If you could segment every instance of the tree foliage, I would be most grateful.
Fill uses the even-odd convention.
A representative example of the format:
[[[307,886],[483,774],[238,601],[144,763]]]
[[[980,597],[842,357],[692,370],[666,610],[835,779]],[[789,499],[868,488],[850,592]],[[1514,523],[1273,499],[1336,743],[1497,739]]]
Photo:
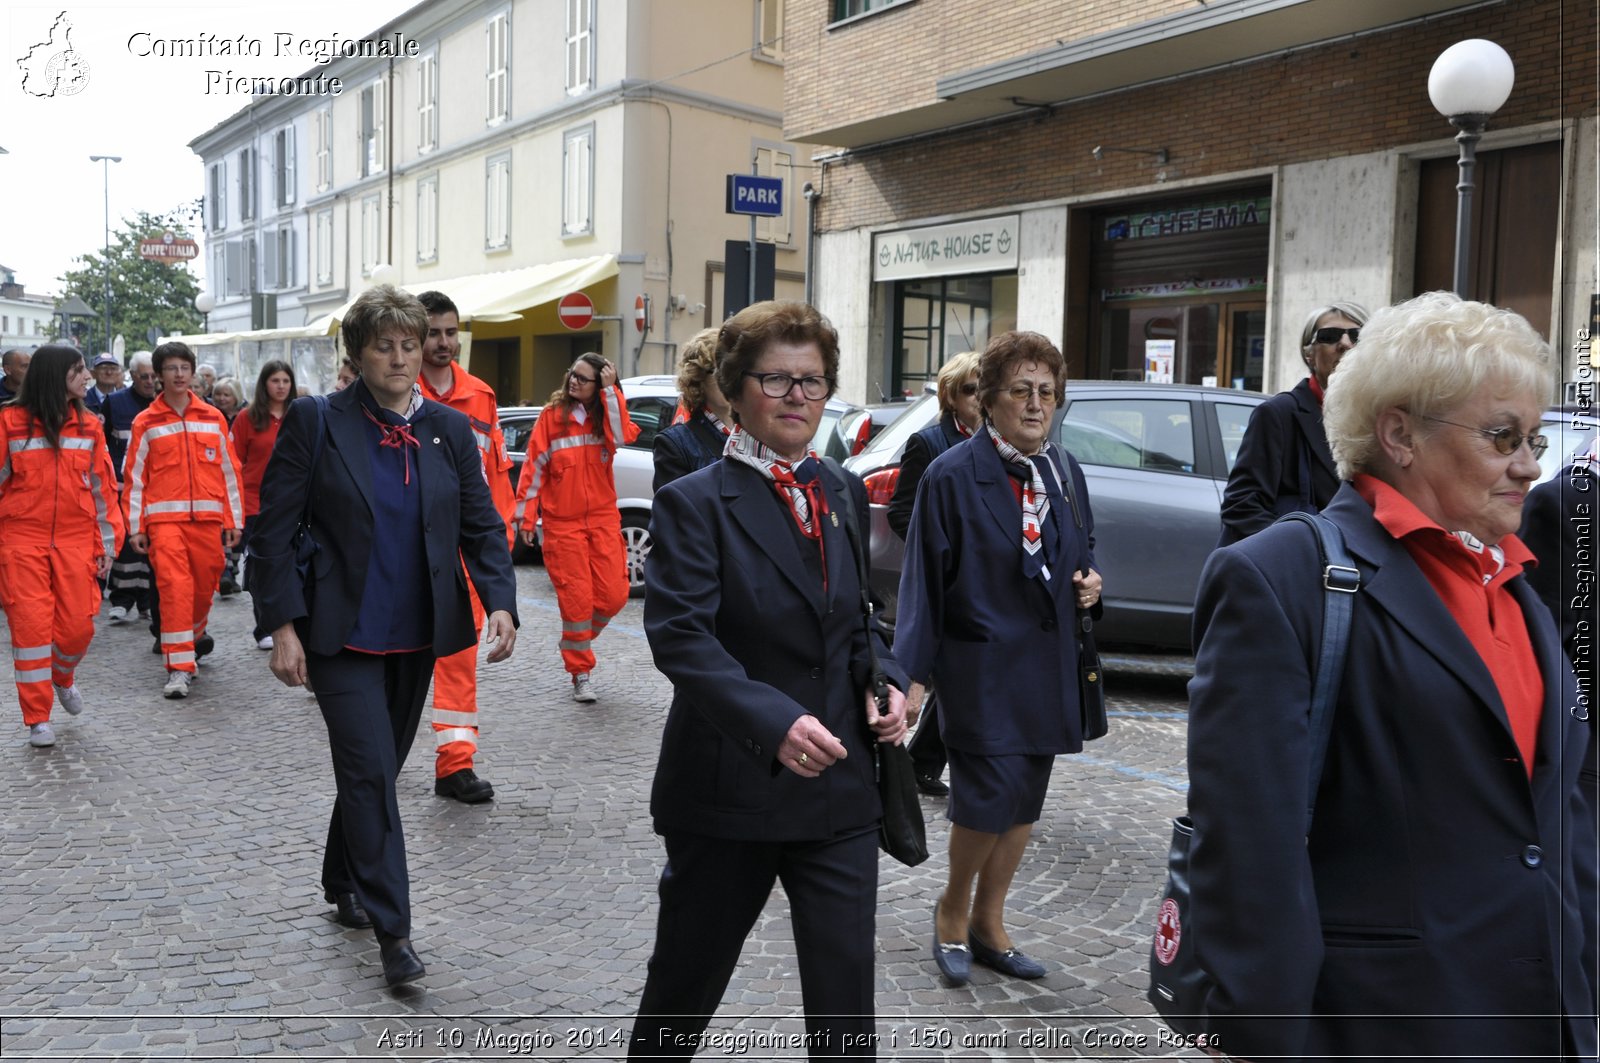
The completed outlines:
[[[194,215],[194,208],[187,205],[158,215],[140,210],[133,219],[123,218],[120,227],[112,231],[108,256],[103,248],[76,257],[79,267],[62,274],[60,290],[63,298],[75,294],[98,313],[92,324],[76,317],[72,323],[74,333],[91,339],[94,353],[110,349],[110,339],[104,336],[108,261],[112,336],[123,335],[129,351],[147,348],[147,331],[153,327],[165,335],[200,332],[203,320],[192,303],[200,288],[189,264],[170,264],[141,258],[139,243],[171,230],[177,237],[191,237],[187,224]]]

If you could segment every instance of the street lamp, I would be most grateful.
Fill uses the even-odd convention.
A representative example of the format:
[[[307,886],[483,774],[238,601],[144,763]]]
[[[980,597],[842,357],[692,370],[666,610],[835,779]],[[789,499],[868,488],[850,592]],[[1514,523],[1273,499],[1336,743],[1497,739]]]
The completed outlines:
[[[102,349],[109,351],[111,346],[111,270],[109,240],[109,163],[122,161],[121,156],[107,155],[90,155],[91,162],[98,161],[103,162],[105,221],[105,260],[104,264],[105,280],[104,299],[105,335]]]
[[[1470,220],[1476,145],[1485,130],[1488,119],[1506,102],[1514,83],[1514,67],[1510,56],[1498,45],[1485,39],[1470,39],[1450,46],[1436,60],[1429,74],[1428,89],[1433,106],[1458,130],[1459,161],[1458,200],[1453,285],[1456,295],[1466,299],[1471,245]]]
[[[209,332],[209,313],[215,308],[216,300],[208,292],[201,292],[195,296],[193,303],[195,309],[204,316],[203,332]]]

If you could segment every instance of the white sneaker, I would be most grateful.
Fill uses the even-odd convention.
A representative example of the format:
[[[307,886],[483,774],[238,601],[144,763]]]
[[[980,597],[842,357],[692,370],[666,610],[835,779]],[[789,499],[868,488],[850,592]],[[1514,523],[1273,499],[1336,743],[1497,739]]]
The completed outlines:
[[[272,636],[269,634],[257,641],[257,646],[258,650],[268,651],[272,650],[274,645]]]
[[[72,686],[65,687],[57,686],[56,690],[59,703],[66,712],[71,715],[81,714],[84,708],[83,698],[74,683]]]
[[[131,619],[133,611],[131,607],[113,605],[109,611],[108,619],[111,624],[121,624]]]
[[[574,676],[572,697],[575,702],[584,703],[591,703],[598,700],[598,695],[594,688],[589,673],[583,673]]]
[[[52,727],[48,722],[42,722],[30,726],[30,733],[29,744],[34,747],[49,747],[54,745],[56,740]]]
[[[169,672],[169,678],[163,690],[163,697],[170,699],[177,699],[186,698],[189,692],[191,678],[190,673],[179,671]]]

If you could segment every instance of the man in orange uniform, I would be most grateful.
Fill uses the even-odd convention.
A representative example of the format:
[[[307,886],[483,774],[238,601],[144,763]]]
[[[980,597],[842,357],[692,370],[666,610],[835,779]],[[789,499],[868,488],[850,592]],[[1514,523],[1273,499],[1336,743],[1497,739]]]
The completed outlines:
[[[161,393],[133,422],[124,471],[124,504],[128,522],[128,539],[136,551],[149,554],[161,604],[159,641],[169,678],[162,693],[169,699],[186,698],[196,666],[195,643],[204,638],[211,602],[225,563],[225,547],[237,546],[243,521],[240,468],[228,445],[228,425],[222,414],[191,391],[196,359],[185,343],[164,343],[153,352],[153,363],[161,383]]]
[[[613,470],[617,447],[634,442],[641,430],[631,422],[614,365],[595,352],[580,355],[542,411],[529,440],[518,488],[514,519],[525,541],[532,545],[537,521],[543,519],[543,553],[546,571],[556,592],[562,623],[560,650],[565,669],[572,677],[572,698],[583,704],[599,700],[590,675],[596,663],[591,643],[628,600],[630,591]]]
[[[429,291],[417,296],[429,313],[429,329],[423,348],[423,364],[419,380],[423,395],[465,415],[471,423],[495,509],[508,524],[514,508],[514,496],[509,477],[511,465],[499,423],[495,393],[484,381],[466,372],[455,362],[460,353],[458,308],[441,292]],[[474,773],[474,757],[477,747],[477,649],[476,645],[435,661],[432,724],[436,737],[435,794],[469,804],[491,800],[494,792],[491,784]],[[475,627],[482,629],[484,611],[469,578],[468,585]]]

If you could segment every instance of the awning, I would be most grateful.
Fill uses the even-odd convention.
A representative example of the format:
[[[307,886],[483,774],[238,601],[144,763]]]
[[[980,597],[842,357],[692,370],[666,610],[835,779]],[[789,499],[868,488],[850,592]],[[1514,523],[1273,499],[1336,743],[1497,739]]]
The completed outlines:
[[[523,312],[617,275],[618,265],[614,253],[585,258],[566,260],[513,270],[470,275],[449,279],[431,279],[399,285],[413,295],[433,289],[443,292],[457,305],[462,321],[503,322],[518,320]],[[341,321],[354,301],[353,297],[329,316]]]
[[[321,317],[303,326],[222,333],[218,332],[188,335],[172,335],[163,337],[162,342],[173,341],[183,342],[190,346],[224,344],[239,341],[263,341],[287,339],[302,339],[332,336],[337,332],[338,319],[330,314]]]

